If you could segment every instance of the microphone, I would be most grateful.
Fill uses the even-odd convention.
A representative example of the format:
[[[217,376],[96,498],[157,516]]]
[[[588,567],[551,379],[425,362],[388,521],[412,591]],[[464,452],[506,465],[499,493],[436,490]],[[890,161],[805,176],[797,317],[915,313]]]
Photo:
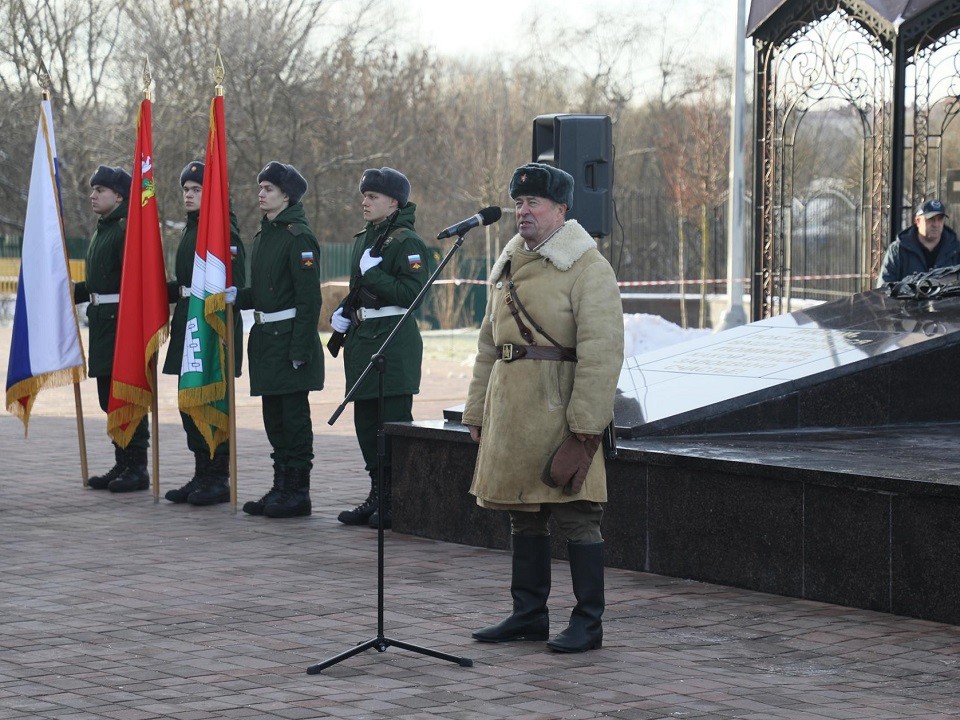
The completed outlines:
[[[463,235],[468,231],[473,228],[481,225],[486,226],[499,220],[502,215],[502,211],[499,207],[491,206],[482,209],[475,215],[467,219],[449,227],[444,230],[437,235],[438,240],[448,238],[455,235],[459,237]]]

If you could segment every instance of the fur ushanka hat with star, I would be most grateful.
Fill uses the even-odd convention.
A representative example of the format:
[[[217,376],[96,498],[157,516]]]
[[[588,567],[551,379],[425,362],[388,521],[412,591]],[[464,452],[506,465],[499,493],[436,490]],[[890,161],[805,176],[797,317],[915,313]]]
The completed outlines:
[[[510,182],[509,191],[510,197],[515,198],[521,195],[543,197],[559,204],[565,204],[568,212],[573,207],[574,179],[570,174],[559,168],[540,163],[530,163],[516,169]]]

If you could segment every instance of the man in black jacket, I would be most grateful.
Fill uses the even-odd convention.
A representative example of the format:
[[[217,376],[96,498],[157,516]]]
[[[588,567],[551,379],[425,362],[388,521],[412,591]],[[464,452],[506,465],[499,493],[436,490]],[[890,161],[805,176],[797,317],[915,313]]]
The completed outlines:
[[[912,274],[960,264],[960,243],[954,230],[944,224],[947,217],[944,204],[938,199],[931,199],[919,206],[915,214],[914,225],[900,232],[897,239],[889,247],[884,257],[881,272],[878,281],[878,287],[890,282],[897,282]]]

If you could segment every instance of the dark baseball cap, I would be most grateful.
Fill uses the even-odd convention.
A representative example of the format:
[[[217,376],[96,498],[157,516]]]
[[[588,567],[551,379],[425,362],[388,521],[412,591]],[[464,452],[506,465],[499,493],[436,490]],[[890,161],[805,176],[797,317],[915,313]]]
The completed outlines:
[[[938,199],[932,199],[925,202],[916,209],[915,217],[920,217],[929,218],[941,215],[945,217],[949,217],[945,211],[945,205]]]

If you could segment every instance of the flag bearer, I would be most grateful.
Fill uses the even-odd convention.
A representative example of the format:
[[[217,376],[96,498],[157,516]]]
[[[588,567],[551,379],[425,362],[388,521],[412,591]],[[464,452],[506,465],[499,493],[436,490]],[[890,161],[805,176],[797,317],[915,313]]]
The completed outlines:
[[[196,247],[205,164],[196,160],[186,164],[180,175],[184,206],[187,216],[175,262],[175,281],[168,283],[168,298],[171,303],[176,303],[171,323],[170,342],[162,371],[166,374],[179,375],[181,371]],[[189,414],[181,412],[182,423],[187,437],[187,446],[196,459],[194,476],[182,487],[167,492],[164,497],[171,502],[203,506],[230,501],[229,474],[229,446],[226,440],[215,447],[212,459],[209,447]],[[231,212],[230,244],[233,284],[238,287],[245,286],[245,250],[241,241],[236,216]],[[241,375],[243,351],[243,327],[241,314],[237,311],[234,315],[235,361],[235,375]]]
[[[113,367],[127,214],[132,178],[123,168],[100,165],[90,179],[92,211],[99,216],[96,229],[88,246],[85,265],[86,280],[75,284],[74,303],[89,302],[87,313],[89,329],[88,374],[96,378],[100,408],[107,413]],[[149,445],[149,427],[147,418],[143,416],[126,448],[122,448],[114,442],[115,464],[107,473],[89,478],[88,487],[99,490],[108,489],[112,492],[127,492],[147,489],[149,485],[147,466],[147,452]]]

